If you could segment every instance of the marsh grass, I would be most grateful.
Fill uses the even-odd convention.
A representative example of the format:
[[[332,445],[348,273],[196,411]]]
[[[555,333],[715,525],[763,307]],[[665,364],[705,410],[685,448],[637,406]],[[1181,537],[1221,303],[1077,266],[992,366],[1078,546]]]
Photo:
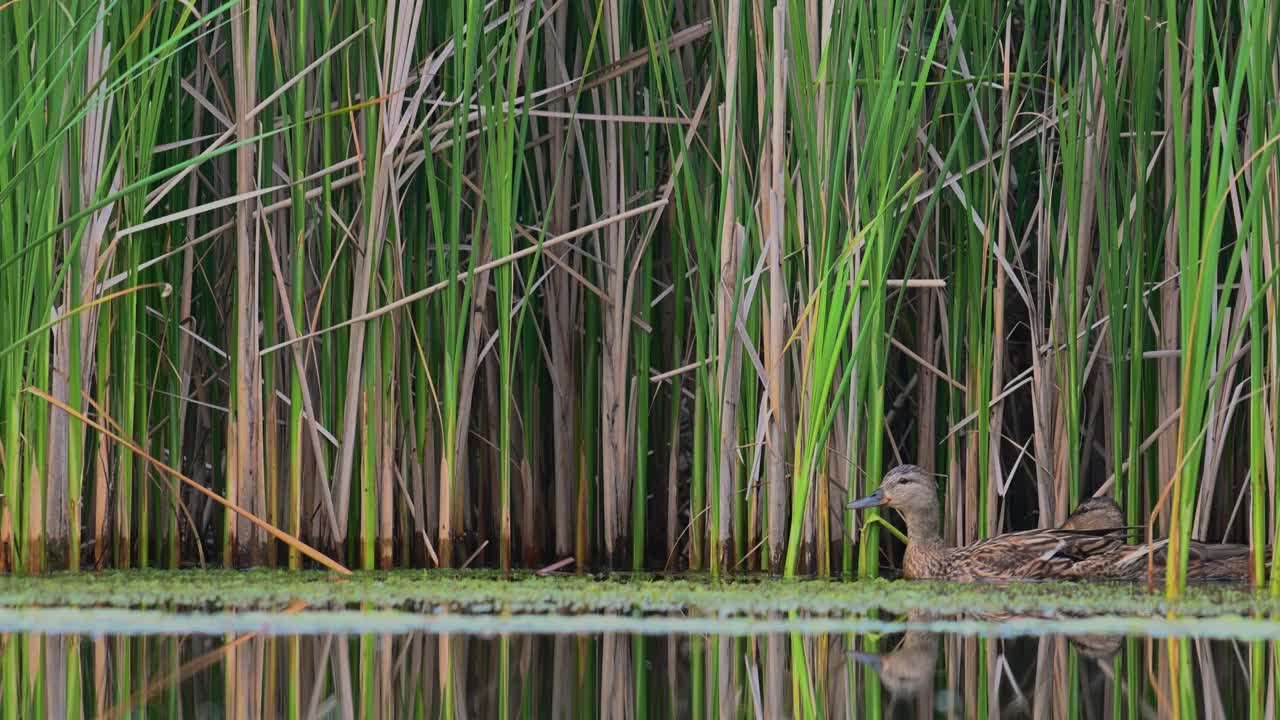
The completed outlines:
[[[955,543],[1061,520],[1084,495],[1112,494],[1184,559],[1188,538],[1251,542],[1257,583],[1280,589],[1274,558],[1280,399],[1276,81],[1280,14],[1271,3],[992,3],[634,0],[589,4],[406,0],[174,2],[0,2],[0,562],[6,570],[222,564],[301,566],[312,547],[346,567],[460,566],[691,569],[853,576],[877,574],[896,543],[842,508],[899,461],[945,473],[946,536]],[[1173,571],[1165,592],[1179,594],[1184,577]]]

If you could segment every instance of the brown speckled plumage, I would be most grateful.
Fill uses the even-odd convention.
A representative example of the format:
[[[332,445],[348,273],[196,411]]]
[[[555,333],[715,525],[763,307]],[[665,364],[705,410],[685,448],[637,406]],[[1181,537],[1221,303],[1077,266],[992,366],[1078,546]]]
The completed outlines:
[[[898,511],[906,521],[908,542],[903,564],[904,577],[915,579],[941,579],[965,582],[993,582],[1014,580],[1077,579],[1075,568],[1090,558],[1117,551],[1124,547],[1124,538],[1107,531],[1048,529],[1008,533],[959,548],[945,548],[939,533],[939,507],[935,482],[921,467],[903,464],[887,473],[877,493],[850,505],[861,508],[886,505]]]
[[[1144,543],[1128,545],[1090,559],[1073,570],[1083,578],[1111,580],[1137,580],[1146,578],[1148,571],[1148,554],[1152,555],[1150,566],[1156,583],[1163,583],[1168,556],[1168,540],[1160,540],[1148,546]],[[1216,544],[1191,540],[1188,549],[1187,580],[1193,582],[1222,581],[1248,581],[1250,577],[1249,546],[1240,544]],[[1107,530],[1122,538],[1129,531],[1124,526],[1124,517],[1119,505],[1109,498],[1092,498],[1080,504],[1061,527],[1085,530]]]

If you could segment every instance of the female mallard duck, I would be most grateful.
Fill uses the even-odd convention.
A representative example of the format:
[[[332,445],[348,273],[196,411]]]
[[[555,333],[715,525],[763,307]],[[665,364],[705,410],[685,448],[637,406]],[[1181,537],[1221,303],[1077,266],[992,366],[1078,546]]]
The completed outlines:
[[[1116,552],[1126,547],[1122,536],[1103,530],[1043,529],[1009,533],[957,548],[946,548],[939,534],[939,506],[935,482],[924,469],[914,465],[901,465],[888,472],[878,490],[869,496],[850,503],[848,507],[858,509],[881,506],[892,507],[900,513],[907,524],[907,546],[903,563],[903,576],[910,579],[942,579],[966,582],[1029,579],[1078,579],[1074,568],[1093,557]]]
[[[1105,497],[1092,497],[1079,504],[1076,508],[1059,527],[1063,529],[1074,530],[1107,530],[1120,531],[1126,529],[1125,517],[1119,505],[1112,499]]]
[[[1240,544],[1216,544],[1191,540],[1188,547],[1187,580],[1194,582],[1221,581],[1248,581],[1250,577],[1249,546]],[[1146,544],[1123,546],[1112,552],[1091,558],[1075,570],[1084,576],[1097,579],[1137,580],[1146,577],[1148,548]],[[1094,531],[1106,530],[1122,538],[1128,530],[1120,506],[1109,498],[1097,497],[1081,503],[1060,527],[1067,529]],[[1153,543],[1150,547],[1154,553],[1152,564],[1156,581],[1163,582],[1167,560],[1167,539]]]

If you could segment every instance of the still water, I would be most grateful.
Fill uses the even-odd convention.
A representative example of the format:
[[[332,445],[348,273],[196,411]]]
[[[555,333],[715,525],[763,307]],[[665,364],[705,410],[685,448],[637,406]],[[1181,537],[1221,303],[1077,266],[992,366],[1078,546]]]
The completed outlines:
[[[289,625],[241,614],[221,623],[199,615],[80,615],[36,614],[9,618],[1,634],[3,681],[0,685],[0,718],[154,717],[159,718],[714,718],[863,717],[1052,718],[1274,717],[1277,640],[1230,637],[1151,636],[1083,632],[1018,635],[1008,627],[1034,632],[1036,625],[995,624],[980,632],[946,632],[916,614],[906,622],[854,625],[857,631],[824,630],[798,624],[789,632],[787,615],[760,632],[739,628],[702,632],[663,626],[660,618],[633,618],[617,627],[528,624],[509,616],[498,626],[456,618],[449,631],[407,629],[393,622],[360,633],[361,613],[301,614],[305,625]]]

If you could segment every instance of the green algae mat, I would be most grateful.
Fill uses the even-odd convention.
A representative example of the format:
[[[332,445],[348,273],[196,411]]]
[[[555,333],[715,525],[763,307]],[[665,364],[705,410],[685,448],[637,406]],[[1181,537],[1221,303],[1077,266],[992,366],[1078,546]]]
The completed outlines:
[[[320,571],[220,570],[148,571],[49,574],[35,577],[0,576],[0,607],[103,607],[148,609],[249,610],[280,609],[299,601],[314,609],[393,609],[427,612],[441,611],[478,614],[509,613],[653,613],[696,612],[723,615],[744,615],[797,612],[823,617],[886,610],[894,612],[1057,614],[1166,614],[1200,617],[1230,613],[1245,615],[1280,613],[1280,600],[1242,585],[1193,586],[1182,599],[1172,602],[1135,584],[1033,583],[990,585],[887,580],[781,580],[754,575],[718,581],[707,576],[660,577],[647,575],[571,576],[503,575],[486,571],[411,571],[365,572],[346,577]]]
[[[784,580],[755,576],[718,580],[705,576],[664,577],[622,574],[595,577],[439,571],[367,572],[344,578],[325,572],[186,570],[182,571],[119,571],[27,577],[0,576],[0,631],[81,632],[232,632],[256,630],[275,633],[340,632],[637,632],[641,633],[886,632],[907,627],[926,627],[941,631],[1012,635],[1089,632],[1167,636],[1280,638],[1280,600],[1241,585],[1195,586],[1176,602],[1132,584],[1026,583],[994,586],[883,580]]]

